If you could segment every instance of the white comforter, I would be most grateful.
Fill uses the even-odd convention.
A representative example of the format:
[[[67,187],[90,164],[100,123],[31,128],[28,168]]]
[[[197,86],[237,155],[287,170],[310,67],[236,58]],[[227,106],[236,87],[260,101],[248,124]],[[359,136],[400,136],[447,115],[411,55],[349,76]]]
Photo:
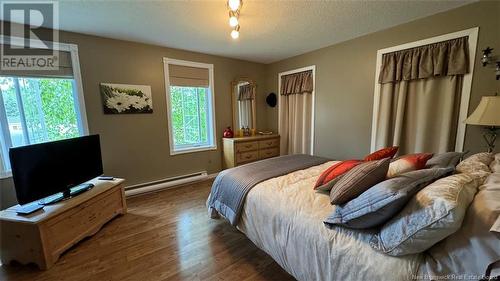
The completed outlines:
[[[266,252],[288,272],[299,280],[382,280],[386,281],[395,280],[411,280],[412,275],[416,274],[422,259],[421,255],[413,255],[402,257],[393,257],[377,252],[371,248],[368,242],[371,236],[370,231],[351,230],[341,227],[330,229],[326,228],[322,221],[336,208],[330,204],[328,193],[318,193],[312,190],[314,184],[320,173],[335,162],[328,162],[324,164],[265,181],[254,187],[247,196],[242,217],[237,227],[260,248]]]

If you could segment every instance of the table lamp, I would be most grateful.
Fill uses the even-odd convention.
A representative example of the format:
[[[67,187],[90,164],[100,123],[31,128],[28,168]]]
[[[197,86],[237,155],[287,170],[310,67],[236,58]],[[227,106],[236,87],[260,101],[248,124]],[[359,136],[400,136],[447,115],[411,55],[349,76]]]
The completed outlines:
[[[497,131],[500,127],[500,96],[483,96],[479,104],[472,114],[465,120],[465,124],[482,126],[484,129],[483,137],[486,142],[488,146],[488,152],[492,152],[494,148],[497,135]]]

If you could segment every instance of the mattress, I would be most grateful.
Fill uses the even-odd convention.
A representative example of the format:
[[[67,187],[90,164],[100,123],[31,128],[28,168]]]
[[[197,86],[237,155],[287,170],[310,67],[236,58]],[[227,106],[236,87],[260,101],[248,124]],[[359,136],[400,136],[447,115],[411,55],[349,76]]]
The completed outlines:
[[[326,228],[322,221],[336,208],[330,204],[328,193],[319,193],[313,190],[314,183],[321,172],[337,161],[331,161],[324,164],[301,170],[265,181],[255,186],[249,193],[246,199],[241,219],[237,227],[256,245],[270,255],[283,268],[298,280],[373,280],[396,281],[411,280],[417,273],[420,265],[423,261],[423,255],[411,255],[400,257],[392,257],[376,251],[370,247],[369,241],[375,230],[353,230],[341,227]]]

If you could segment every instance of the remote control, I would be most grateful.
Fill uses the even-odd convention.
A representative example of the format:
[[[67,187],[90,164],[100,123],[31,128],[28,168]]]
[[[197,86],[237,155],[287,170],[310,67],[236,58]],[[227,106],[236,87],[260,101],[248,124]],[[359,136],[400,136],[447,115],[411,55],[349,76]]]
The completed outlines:
[[[27,215],[35,212],[41,209],[43,209],[44,206],[39,204],[36,202],[32,203],[31,203],[24,205],[21,206],[16,209],[16,213],[20,215]]]

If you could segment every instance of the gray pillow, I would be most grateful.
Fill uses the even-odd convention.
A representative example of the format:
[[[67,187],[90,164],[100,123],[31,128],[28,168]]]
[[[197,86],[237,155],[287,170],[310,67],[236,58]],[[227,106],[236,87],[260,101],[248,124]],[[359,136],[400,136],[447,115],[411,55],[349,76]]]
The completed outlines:
[[[370,242],[371,247],[392,256],[401,256],[411,254],[421,253],[456,231],[460,228],[467,209],[469,205],[472,201],[479,185],[483,180],[482,175],[457,174],[441,179],[427,186],[417,193],[404,208],[400,213],[386,223],[382,228],[379,234],[373,236]]]
[[[432,158],[428,160],[426,164],[426,168],[444,168],[452,166],[452,167],[456,167],[457,165],[463,157],[467,152],[446,152],[439,154],[435,154]]]
[[[399,176],[381,182],[367,190],[358,197],[341,206],[337,206],[334,211],[324,222],[327,225],[340,225],[357,229],[369,228],[377,226],[387,221],[400,211],[411,198],[415,194],[421,189],[432,182],[450,173],[454,170],[451,166],[446,168],[424,169],[405,173]]]

